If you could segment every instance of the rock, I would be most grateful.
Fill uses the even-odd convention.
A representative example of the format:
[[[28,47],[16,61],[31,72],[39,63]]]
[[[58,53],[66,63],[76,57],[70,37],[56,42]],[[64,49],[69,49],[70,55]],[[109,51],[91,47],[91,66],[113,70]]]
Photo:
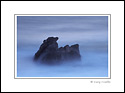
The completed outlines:
[[[48,39],[43,41],[43,45],[42,43],[38,51],[37,52],[36,54],[35,52],[35,59],[38,59],[40,55],[41,55],[46,52],[55,51],[58,49],[58,43],[56,42],[58,39],[58,37],[52,38],[54,37],[49,37]]]
[[[40,58],[41,58],[42,61],[50,64],[57,63],[58,61],[58,63],[62,61],[78,60],[82,59],[81,58],[79,50],[79,45],[77,44],[71,46],[67,45],[63,47],[58,48],[58,43],[56,42],[58,39],[58,37],[49,37],[45,40],[44,40],[39,49],[35,54],[35,55],[34,59],[36,60]]]

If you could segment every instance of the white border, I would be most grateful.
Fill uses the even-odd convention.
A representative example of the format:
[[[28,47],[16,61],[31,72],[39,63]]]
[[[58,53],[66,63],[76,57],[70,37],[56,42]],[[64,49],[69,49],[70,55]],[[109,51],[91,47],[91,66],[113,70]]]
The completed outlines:
[[[15,55],[14,68],[14,78],[17,79],[111,79],[111,56],[110,58],[111,54],[110,52],[111,45],[110,47],[111,41],[110,43],[111,39],[110,41],[111,37],[110,38],[111,34],[110,36],[111,30],[111,14],[14,14],[14,33],[15,39],[15,43],[14,47],[15,45],[15,51],[14,49],[15,53],[14,57]],[[17,77],[17,16],[108,16],[108,77]]]
[[[53,1],[5,1],[1,1],[1,92],[124,92],[124,1]],[[14,14],[111,14],[111,79],[15,79],[14,76]],[[111,82],[109,83],[91,83],[91,81],[107,81],[107,80]]]

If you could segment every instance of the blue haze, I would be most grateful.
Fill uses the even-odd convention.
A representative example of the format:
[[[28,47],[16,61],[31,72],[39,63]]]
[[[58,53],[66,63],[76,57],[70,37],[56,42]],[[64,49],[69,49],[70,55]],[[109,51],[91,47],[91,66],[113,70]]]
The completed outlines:
[[[108,16],[18,16],[17,19],[17,77],[108,77]],[[82,57],[82,61],[80,62],[67,62],[60,65],[54,65],[52,66],[40,64],[40,62],[34,62],[33,59],[35,53],[36,53],[44,39],[48,39],[46,38],[51,36],[55,36],[60,38],[59,39],[58,41],[59,47],[67,45],[79,44],[80,46],[80,53]]]

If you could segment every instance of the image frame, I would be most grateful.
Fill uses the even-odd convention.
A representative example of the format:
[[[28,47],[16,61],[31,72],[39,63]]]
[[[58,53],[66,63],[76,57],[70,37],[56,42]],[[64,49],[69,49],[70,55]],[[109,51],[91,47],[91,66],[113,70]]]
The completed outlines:
[[[111,14],[14,14],[14,79],[111,79]],[[17,71],[16,73],[17,69],[17,40],[16,42],[17,38],[17,22],[16,17],[19,16],[38,16],[36,15],[41,16],[39,15],[44,16],[49,16],[47,15],[52,16],[50,15],[54,16],[58,16],[63,15],[61,16],[70,15],[80,16],[78,15],[83,16],[81,15],[85,16],[83,15],[88,16],[86,15],[95,16],[108,16],[108,77],[17,77],[16,75]]]

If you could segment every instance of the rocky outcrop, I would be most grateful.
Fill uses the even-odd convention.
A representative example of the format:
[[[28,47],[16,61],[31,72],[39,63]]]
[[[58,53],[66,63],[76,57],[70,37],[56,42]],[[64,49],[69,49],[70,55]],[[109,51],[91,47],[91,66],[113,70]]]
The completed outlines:
[[[39,49],[35,54],[35,55],[34,59],[36,60],[40,58],[41,58],[41,60],[45,63],[50,63],[48,64],[55,63],[65,61],[76,60],[80,60],[81,58],[79,50],[79,45],[77,44],[71,46],[67,45],[63,47],[58,48],[58,42],[57,44],[58,37],[49,37],[45,40],[44,40]]]

